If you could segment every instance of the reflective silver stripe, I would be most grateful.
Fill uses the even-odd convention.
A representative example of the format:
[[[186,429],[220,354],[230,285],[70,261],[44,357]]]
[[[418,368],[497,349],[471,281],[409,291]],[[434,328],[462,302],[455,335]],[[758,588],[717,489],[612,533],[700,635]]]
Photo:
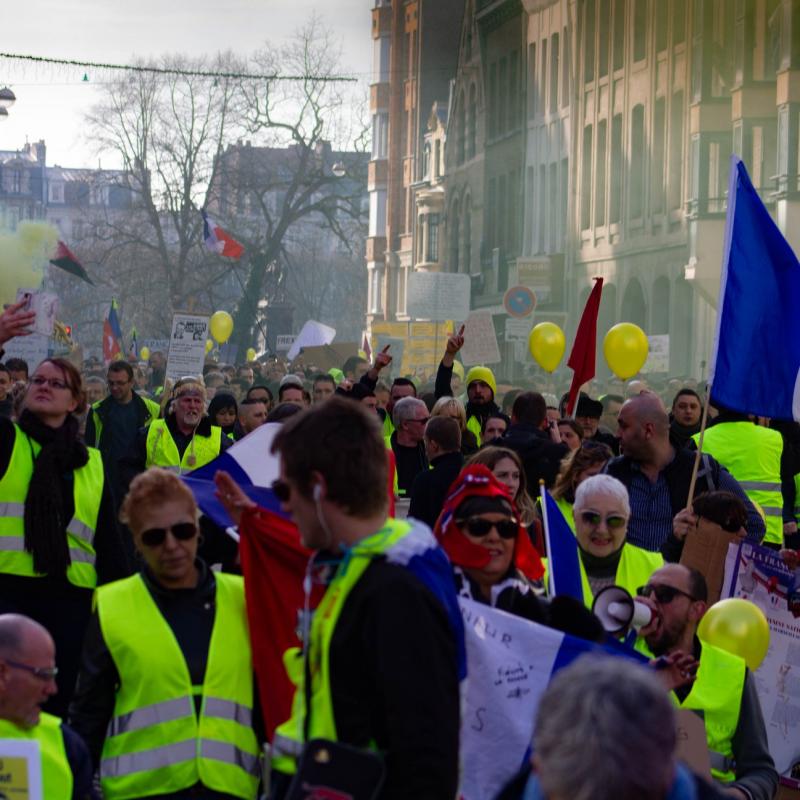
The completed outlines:
[[[220,741],[204,739],[201,743],[201,757],[221,761],[240,768],[252,775],[257,776],[259,772],[259,760],[258,756],[246,752],[232,744]]]
[[[762,509],[766,517],[767,516],[775,516],[782,517],[782,509],[773,507],[762,506]]]
[[[740,479],[739,484],[746,491],[768,491],[781,492],[782,488],[781,483],[758,481],[741,481]]]
[[[283,755],[287,755],[292,757],[299,758],[302,753],[303,747],[303,743],[277,733],[274,733],[272,744],[273,750],[273,756],[278,757]]]
[[[22,518],[24,515],[24,503],[2,502],[0,505],[0,517],[7,517]]]
[[[721,753],[714,751],[710,751],[710,765],[712,769],[721,772],[727,772],[735,770],[735,760],[731,757],[726,756]]]
[[[244,706],[234,702],[219,698],[207,697],[204,710],[204,716],[220,718],[232,721],[246,727],[252,727],[252,713],[250,709]]]
[[[178,698],[142,707],[126,714],[120,715],[112,719],[109,725],[107,736],[114,736],[194,715],[194,707],[191,697],[184,696]]]
[[[769,491],[780,492],[782,487],[780,483],[753,481],[739,481],[740,486],[746,491]]]
[[[0,536],[0,552],[25,552],[24,539],[22,536]],[[94,563],[95,559],[94,555],[88,552],[78,548],[70,548],[69,551],[72,562],[89,563]]]
[[[91,545],[91,543],[95,533],[95,530],[81,521],[74,517],[67,526],[67,531],[73,535]]]
[[[149,771],[187,761],[194,760],[197,754],[197,742],[195,738],[155,748],[103,759],[101,763],[100,771],[103,778],[120,778],[138,772]]]

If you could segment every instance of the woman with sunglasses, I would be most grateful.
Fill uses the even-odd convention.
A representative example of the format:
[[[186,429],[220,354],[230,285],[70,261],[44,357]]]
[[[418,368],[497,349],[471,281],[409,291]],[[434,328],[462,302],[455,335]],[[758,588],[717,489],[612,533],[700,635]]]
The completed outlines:
[[[70,716],[73,727],[83,736],[99,774],[105,800],[156,795],[160,798],[255,799],[258,787],[259,747],[253,724],[254,699],[251,651],[241,577],[211,572],[197,556],[199,513],[191,491],[170,471],[155,468],[135,478],[119,514],[130,529],[143,564],[140,574],[102,588],[97,594],[96,610],[86,634],[82,667]]]
[[[602,641],[604,633],[598,620],[578,602],[568,597],[559,597],[549,602],[543,596],[543,564],[519,518],[518,511],[506,486],[499,481],[485,465],[473,464],[464,468],[451,487],[434,532],[441,545],[451,560],[457,592],[461,596],[496,607],[506,612],[592,640]]]
[[[82,637],[91,615],[92,594],[97,585],[129,574],[128,563],[115,521],[113,503],[104,475],[100,451],[87,447],[79,440],[77,414],[86,408],[80,372],[69,362],[58,357],[41,362],[30,377],[18,423],[2,418],[0,424],[0,613],[17,613],[30,617],[48,629],[56,645],[59,691],[45,706],[46,712],[65,715],[78,671]]]
[[[581,483],[575,492],[573,514],[575,523],[584,600],[587,607],[592,607],[594,597],[600,590],[612,585],[621,586],[634,596],[638,587],[646,583],[649,576],[664,564],[661,554],[646,551],[626,542],[627,526],[630,515],[630,507],[627,489],[621,482],[609,475],[599,474],[588,478]]]
[[[575,524],[573,516],[573,505],[575,497],[575,492],[580,483],[593,475],[600,473],[605,465],[613,456],[611,449],[605,444],[585,440],[579,448],[570,452],[562,461],[558,476],[551,493],[570,527],[575,531]]]

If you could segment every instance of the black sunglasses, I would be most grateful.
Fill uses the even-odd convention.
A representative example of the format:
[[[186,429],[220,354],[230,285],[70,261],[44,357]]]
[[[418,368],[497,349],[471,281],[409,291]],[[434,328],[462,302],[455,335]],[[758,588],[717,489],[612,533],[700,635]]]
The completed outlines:
[[[280,479],[277,479],[270,485],[275,495],[280,502],[284,503],[288,502],[291,496],[291,488],[288,483]]]
[[[513,519],[507,519],[495,522],[479,517],[471,517],[467,519],[457,523],[460,527],[464,528],[469,535],[475,537],[483,537],[489,534],[492,528],[496,529],[499,536],[504,539],[515,539],[519,530],[519,524],[517,520]]]
[[[678,596],[684,596],[688,598],[693,602],[697,600],[693,596],[686,592],[675,587],[664,585],[655,585],[647,584],[637,589],[637,595],[648,598],[652,595],[659,604],[666,605],[670,603]]]
[[[177,523],[167,528],[154,528],[144,531],[141,535],[141,539],[143,544],[148,547],[156,547],[162,545],[166,539],[167,532],[170,531],[176,540],[182,541],[186,541],[191,539],[197,535],[197,525],[192,522],[184,522],[182,523]]]
[[[605,518],[605,522],[608,529],[613,530],[618,530],[626,526],[627,520],[624,516],[612,514]],[[603,515],[589,510],[581,512],[581,517],[586,524],[596,527],[603,521]]]

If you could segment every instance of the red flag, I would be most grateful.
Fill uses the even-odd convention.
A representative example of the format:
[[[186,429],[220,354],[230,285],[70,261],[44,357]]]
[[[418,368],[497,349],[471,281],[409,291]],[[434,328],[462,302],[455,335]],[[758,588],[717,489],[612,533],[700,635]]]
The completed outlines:
[[[371,349],[368,337],[364,332],[362,345],[362,349],[366,355],[366,359],[371,362]]]
[[[113,330],[112,324],[108,318],[106,318],[103,327],[103,359],[106,364],[112,361],[117,355],[121,353],[121,345]]]
[[[567,409],[567,415],[572,416],[581,386],[595,376],[595,364],[597,325],[603,281],[602,277],[594,278],[595,285],[586,303],[576,334],[574,343],[567,364],[574,372],[569,394]]]

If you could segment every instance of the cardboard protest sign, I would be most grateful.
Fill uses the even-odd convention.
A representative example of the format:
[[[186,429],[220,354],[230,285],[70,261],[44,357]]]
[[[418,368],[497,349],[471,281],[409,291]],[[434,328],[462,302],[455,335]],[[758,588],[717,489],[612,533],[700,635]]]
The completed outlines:
[[[697,529],[689,533],[686,538],[680,561],[682,565],[696,569],[705,577],[708,588],[708,601],[711,605],[720,599],[723,583],[727,553],[730,544],[738,544],[740,540],[739,535],[723,531],[720,526],[700,517]]]

